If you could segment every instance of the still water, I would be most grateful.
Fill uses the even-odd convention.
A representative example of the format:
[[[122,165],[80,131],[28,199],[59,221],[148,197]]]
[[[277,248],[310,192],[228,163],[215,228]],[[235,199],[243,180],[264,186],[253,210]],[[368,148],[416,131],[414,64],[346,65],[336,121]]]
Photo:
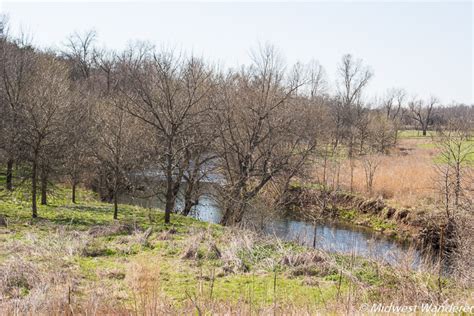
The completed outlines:
[[[358,226],[336,223],[314,223],[282,215],[275,215],[270,218],[268,216],[254,221],[255,226],[263,230],[266,234],[273,235],[284,240],[293,241],[307,246],[319,248],[329,252],[353,254],[386,262],[390,264],[403,262],[410,266],[415,267],[419,265],[421,257],[418,251],[393,239]],[[201,199],[199,204],[193,210],[191,216],[200,220],[218,224],[222,216],[221,210],[211,197],[205,195]],[[144,199],[124,196],[120,202],[148,207],[163,207],[162,203],[156,197]],[[181,208],[180,201],[176,208]]]

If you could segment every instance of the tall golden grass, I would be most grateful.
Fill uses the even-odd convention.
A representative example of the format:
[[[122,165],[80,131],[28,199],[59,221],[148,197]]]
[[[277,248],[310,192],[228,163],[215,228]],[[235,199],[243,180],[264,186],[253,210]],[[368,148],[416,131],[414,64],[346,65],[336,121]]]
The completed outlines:
[[[425,139],[402,139],[397,147],[388,155],[380,156],[378,166],[375,173],[372,196],[381,196],[386,199],[390,199],[403,206],[414,206],[427,200],[431,200],[436,198],[436,179],[437,175],[434,160],[439,151],[434,147],[422,145],[430,141]],[[353,180],[352,187],[353,191],[358,193],[367,194],[366,183],[366,177],[363,165],[364,156],[353,161]],[[349,160],[344,160],[340,162],[339,171],[339,185],[346,190],[351,190],[351,166]],[[315,167],[315,177],[321,178],[322,168],[320,164]],[[334,173],[335,166],[333,166],[329,173]]]

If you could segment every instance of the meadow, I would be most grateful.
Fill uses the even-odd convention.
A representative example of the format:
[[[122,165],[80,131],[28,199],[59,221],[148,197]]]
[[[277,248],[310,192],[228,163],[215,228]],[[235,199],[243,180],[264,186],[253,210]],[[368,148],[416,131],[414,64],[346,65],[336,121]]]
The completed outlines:
[[[119,220],[113,221],[111,204],[98,202],[94,194],[86,190],[80,190],[77,205],[69,202],[70,190],[59,185],[52,193],[49,205],[39,207],[39,219],[31,219],[26,191],[1,192],[0,213],[6,220],[8,226],[0,228],[0,309],[3,314],[137,314],[156,315],[160,314],[255,313],[312,314],[320,312],[347,313],[356,312],[361,304],[382,301],[407,304],[425,302],[466,302],[472,291],[449,278],[441,277],[442,293],[438,287],[439,278],[436,268],[413,270],[410,264],[411,257],[393,267],[352,255],[330,254],[248,231],[211,224],[174,214],[171,224],[163,224],[163,211],[120,204]]]
[[[441,154],[441,149],[434,139],[435,133],[429,131],[427,136],[422,136],[421,132],[414,130],[404,130],[399,133],[399,138],[396,146],[390,150],[389,155],[378,156],[378,166],[375,174],[372,194],[368,194],[366,188],[366,178],[362,161],[354,161],[353,190],[366,195],[379,196],[389,201],[396,206],[407,207],[414,207],[437,203],[440,197],[439,176],[436,166],[445,163]],[[472,199],[474,195],[473,169],[474,151],[468,156],[465,181],[473,184],[472,186],[467,185],[467,193]],[[341,164],[340,182],[346,191],[350,189],[350,162],[346,160]],[[465,146],[472,146],[473,140],[465,142]]]

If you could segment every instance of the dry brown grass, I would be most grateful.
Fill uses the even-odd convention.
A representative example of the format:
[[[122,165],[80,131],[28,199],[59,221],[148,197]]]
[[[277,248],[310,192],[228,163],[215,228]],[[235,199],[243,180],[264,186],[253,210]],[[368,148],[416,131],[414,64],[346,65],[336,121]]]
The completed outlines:
[[[435,165],[433,160],[437,153],[437,149],[424,146],[431,139],[402,139],[397,147],[388,155],[380,157],[380,162],[375,174],[372,196],[381,196],[387,199],[391,199],[401,206],[414,206],[436,197],[436,183],[435,185],[436,174]],[[354,161],[353,190],[363,194],[367,194],[366,185],[366,180],[362,160]],[[341,162],[339,180],[340,185],[346,190],[350,190],[350,162],[346,160]],[[321,168],[319,165],[315,171],[315,177],[321,177]]]

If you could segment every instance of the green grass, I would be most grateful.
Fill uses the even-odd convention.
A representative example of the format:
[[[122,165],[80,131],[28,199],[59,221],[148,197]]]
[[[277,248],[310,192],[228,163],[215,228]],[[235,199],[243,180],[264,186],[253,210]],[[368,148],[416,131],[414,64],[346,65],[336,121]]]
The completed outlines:
[[[366,227],[379,232],[383,232],[385,231],[390,232],[390,235],[396,237],[396,230],[397,226],[396,222],[380,217],[384,214],[377,214],[363,213],[355,209],[342,209],[338,209],[338,219],[341,221]]]
[[[255,237],[251,243],[247,237],[238,238],[239,232],[216,225],[173,214],[171,224],[165,225],[163,213],[157,209],[151,210],[129,205],[119,205],[119,221],[112,220],[112,205],[97,201],[95,194],[85,190],[78,190],[78,204],[70,203],[70,190],[59,185],[54,191],[47,206],[39,206],[39,218],[32,221],[27,191],[0,192],[0,213],[8,218],[8,228],[0,228],[0,269],[23,260],[29,263],[44,280],[52,273],[59,273],[62,278],[75,280],[74,299],[87,301],[91,289],[98,287],[107,293],[107,300],[113,304],[133,308],[136,299],[150,288],[157,291],[175,308],[188,304],[190,300],[211,301],[215,304],[230,304],[237,307],[243,304],[254,310],[275,305],[322,309],[331,304],[337,306],[339,300],[355,290],[362,301],[370,302],[393,284],[394,288],[406,280],[397,279],[392,268],[358,257],[336,254],[321,254],[323,260],[291,266],[283,263],[283,258],[304,256],[313,250],[289,242],[277,242],[273,239]],[[141,231],[134,233],[119,231],[98,235],[90,235],[94,228],[108,229],[119,224],[133,225]],[[34,287],[19,282],[21,296],[27,299]],[[349,220],[354,220],[357,214],[353,209],[340,215]],[[142,232],[151,228],[152,234],[146,242],[141,241]],[[372,225],[386,230],[388,223],[372,221]],[[193,244],[196,248],[195,256],[191,258],[185,256]],[[231,272],[227,272],[226,267],[236,260],[238,265]],[[228,261],[229,251],[235,253],[235,258]],[[235,237],[242,245],[233,247]],[[221,252],[221,256],[216,254],[215,247]]]
[[[474,140],[468,140],[458,144],[453,143],[442,145],[435,144],[441,151],[445,151],[449,148],[453,149],[454,153],[458,148],[454,146],[460,146],[460,157],[466,156],[463,159],[463,163],[471,165],[474,164]],[[454,160],[454,157],[447,157],[441,153],[435,158],[435,162],[440,163],[445,163],[450,160]]]
[[[225,247],[227,240],[219,240],[225,231],[223,227],[174,214],[169,225],[163,223],[164,216],[160,210],[153,209],[154,223],[150,222],[150,210],[130,205],[119,205],[119,223],[133,223],[143,230],[151,227],[155,233],[148,246],[136,244],[124,250],[123,240],[130,237],[122,234],[95,237],[85,248],[82,254],[76,254],[66,263],[76,270],[83,286],[91,282],[104,282],[109,285],[114,284],[130,293],[126,280],[103,278],[104,271],[116,270],[127,275],[131,264],[136,262],[159,271],[159,285],[166,295],[178,304],[188,299],[188,295],[197,295],[200,287],[210,287],[209,276],[212,270],[222,271],[221,260],[208,255],[206,246],[201,245],[197,259],[188,260],[181,258],[186,249],[188,236],[191,231],[206,231],[217,240],[219,249]],[[70,191],[62,187],[57,187],[47,206],[39,205],[39,219],[32,219],[27,193],[22,191],[10,193],[2,192],[0,203],[0,213],[8,219],[8,229],[0,230],[0,263],[13,255],[4,246],[16,240],[26,247],[32,235],[44,241],[53,237],[55,232],[60,228],[70,232],[86,232],[93,227],[114,225],[112,205],[97,201],[93,193],[80,189],[78,196],[78,204],[74,204],[69,201]],[[295,277],[290,276],[283,270],[278,273],[277,278],[276,292],[274,292],[274,271],[262,269],[261,263],[269,259],[279,260],[276,244],[263,243],[248,250],[242,250],[238,256],[248,267],[248,271],[226,275],[219,275],[213,282],[214,299],[237,303],[241,300],[250,301],[256,306],[270,305],[274,300],[296,304],[318,304],[336,295],[335,283],[324,280],[320,288],[302,283],[305,276]],[[160,233],[171,229],[176,230],[171,240],[160,240],[155,237]],[[288,243],[282,246],[289,251],[302,252],[306,248]],[[32,262],[40,262],[44,260],[32,254],[27,259]],[[61,258],[61,265],[66,264]]]
[[[398,138],[401,139],[424,138],[422,139],[430,138],[435,135],[435,132],[433,131],[427,131],[427,135],[425,136],[422,135],[422,131],[420,130],[402,130],[398,132]]]
[[[392,231],[396,229],[396,225],[395,223],[384,220],[378,217],[372,217],[370,220],[370,227],[375,230],[378,231],[392,230]]]
[[[430,142],[416,145],[420,148],[425,149],[437,149],[441,152],[433,158],[435,163],[445,163],[449,160],[441,153],[447,150],[447,146],[455,146],[454,142],[452,145],[446,144],[442,144],[434,142]],[[474,140],[467,140],[461,143],[461,155],[466,155],[463,161],[463,163],[470,165],[474,164]]]
[[[7,216],[11,220],[12,224],[28,222],[35,223],[40,223],[44,222],[57,225],[66,225],[71,228],[79,230],[85,230],[95,225],[104,225],[113,223],[113,209],[111,204],[99,202],[96,195],[90,191],[78,189],[76,194],[78,203],[74,204],[70,199],[71,194],[70,190],[58,185],[48,196],[48,205],[40,205],[38,198],[38,219],[31,219],[30,195],[27,187],[20,188],[12,192],[0,191],[0,213]],[[164,213],[156,209],[147,209],[129,205],[120,205],[119,210],[119,221],[135,223],[146,228],[150,225],[150,216],[152,216],[157,224],[164,222]],[[192,223],[197,226],[204,226],[205,223],[193,220],[192,218],[184,217],[172,213],[172,225],[166,225],[162,224],[159,228],[163,228],[168,226],[172,226],[176,229],[181,230]]]
[[[474,139],[469,140],[461,142],[461,151],[468,154],[464,160],[464,163],[470,165],[474,164]],[[441,152],[446,150],[447,144],[438,143],[434,140],[429,142],[417,144],[417,147],[423,149],[437,149]],[[447,161],[446,157],[441,153],[440,153],[434,157],[433,160],[436,163],[446,163]],[[451,146],[455,146],[454,142]]]
[[[429,142],[431,143],[425,143],[417,144],[417,147],[423,149],[433,149],[437,148],[437,144],[433,142]]]
[[[340,209],[340,213],[339,215],[342,220],[346,221],[350,221],[354,220],[357,216],[357,210],[348,210]]]

